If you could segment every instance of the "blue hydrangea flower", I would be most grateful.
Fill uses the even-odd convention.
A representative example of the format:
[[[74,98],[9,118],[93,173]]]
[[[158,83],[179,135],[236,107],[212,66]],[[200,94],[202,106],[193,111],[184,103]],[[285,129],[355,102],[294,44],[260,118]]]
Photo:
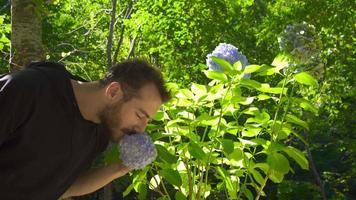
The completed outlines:
[[[321,47],[321,41],[317,32],[316,31],[314,26],[304,22],[296,24],[288,25],[284,31],[278,39],[280,49],[293,56],[298,62],[302,63],[306,63],[318,57]]]
[[[245,55],[244,55],[234,46],[230,44],[222,43],[220,43],[215,49],[213,52],[207,55],[206,63],[210,70],[218,71],[222,71],[222,68],[216,63],[211,59],[211,55],[212,56],[218,57],[224,59],[230,63],[232,65],[238,61],[240,61],[242,65],[243,68],[248,65],[248,61]]]
[[[133,169],[142,169],[147,165],[154,161],[155,160],[157,156],[157,152],[155,147],[150,137],[145,133],[139,133],[135,134],[130,134],[132,135],[125,134],[124,137],[120,140],[119,145],[120,155],[122,162],[124,165]]]

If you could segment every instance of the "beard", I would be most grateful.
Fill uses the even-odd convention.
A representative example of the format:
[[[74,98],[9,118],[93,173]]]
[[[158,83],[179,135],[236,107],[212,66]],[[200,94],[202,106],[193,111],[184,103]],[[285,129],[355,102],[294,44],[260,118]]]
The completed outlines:
[[[100,111],[98,115],[102,126],[104,131],[108,137],[108,138],[114,142],[118,142],[122,138],[125,133],[130,132],[130,130],[126,128],[121,127],[122,125],[121,111],[123,106],[125,102],[124,100],[120,100],[119,102],[113,105],[109,105],[105,106],[103,110]]]

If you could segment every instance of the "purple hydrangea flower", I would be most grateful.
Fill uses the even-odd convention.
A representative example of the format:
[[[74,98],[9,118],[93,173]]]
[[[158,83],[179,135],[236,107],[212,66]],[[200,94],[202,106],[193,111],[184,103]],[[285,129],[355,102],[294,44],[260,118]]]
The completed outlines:
[[[238,61],[240,61],[242,65],[243,68],[247,66],[248,65],[248,61],[245,55],[238,51],[238,48],[230,44],[222,43],[220,43],[215,49],[213,52],[207,55],[206,63],[210,70],[218,71],[222,71],[222,68],[216,63],[211,59],[211,55],[212,56],[218,57],[224,59],[230,63],[232,65]]]
[[[307,22],[303,22],[298,24],[288,25],[284,31],[280,36],[278,40],[280,47],[280,49],[288,53],[294,57],[298,61],[301,63],[306,63],[311,60],[318,57],[321,47],[321,42],[318,34],[316,31],[314,26],[306,23]]]
[[[150,137],[145,133],[138,133],[134,134],[130,134],[132,135],[125,134],[123,138],[119,141],[119,145],[120,155],[122,161],[124,165],[133,169],[142,169],[147,165],[154,161],[155,160],[157,156],[157,152],[153,143]]]

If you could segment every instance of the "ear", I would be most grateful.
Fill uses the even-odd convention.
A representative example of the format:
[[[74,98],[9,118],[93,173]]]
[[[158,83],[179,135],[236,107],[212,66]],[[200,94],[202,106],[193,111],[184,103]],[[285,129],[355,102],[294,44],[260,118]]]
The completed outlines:
[[[123,93],[122,88],[120,84],[120,83],[114,81],[114,82],[109,83],[106,88],[105,93],[106,98],[110,101],[115,101],[122,98],[123,97]]]

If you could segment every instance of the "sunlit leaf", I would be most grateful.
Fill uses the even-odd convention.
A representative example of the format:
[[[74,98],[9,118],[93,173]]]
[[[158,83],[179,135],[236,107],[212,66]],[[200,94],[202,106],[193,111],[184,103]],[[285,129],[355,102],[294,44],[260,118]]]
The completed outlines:
[[[298,82],[305,85],[313,86],[317,86],[318,84],[317,80],[312,76],[309,73],[305,72],[301,72],[299,73],[294,76],[297,82]]]
[[[245,73],[252,73],[257,71],[261,69],[263,67],[260,65],[249,65],[245,67],[244,72]]]
[[[224,73],[220,72],[208,70],[205,70],[204,72],[207,77],[211,79],[225,82],[229,79],[227,77]]]
[[[280,70],[286,67],[288,67],[288,58],[287,56],[283,54],[280,54],[276,56],[272,63],[272,65],[276,67],[275,70],[276,73],[279,73]]]
[[[224,70],[222,71],[231,72],[233,71],[233,68],[229,62],[224,59],[218,57],[212,56],[210,58]]]
[[[153,176],[150,180],[150,184],[149,187],[151,190],[155,190],[160,184],[160,179],[159,175],[157,175]]]

